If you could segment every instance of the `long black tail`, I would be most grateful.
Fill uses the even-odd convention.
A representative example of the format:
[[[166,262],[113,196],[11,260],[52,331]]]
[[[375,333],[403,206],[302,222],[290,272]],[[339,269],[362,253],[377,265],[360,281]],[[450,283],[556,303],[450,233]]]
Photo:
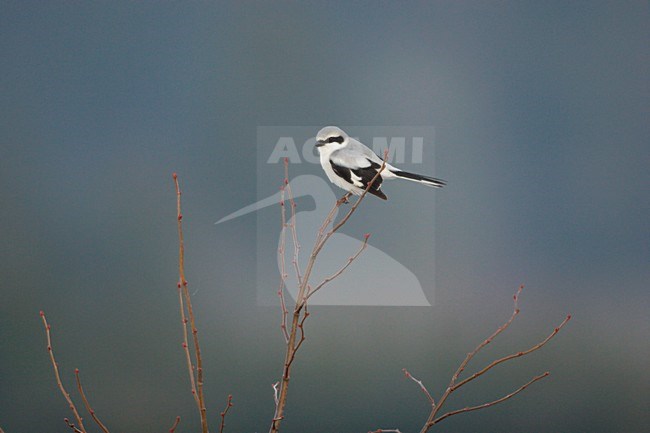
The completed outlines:
[[[393,173],[397,176],[401,178],[413,181],[424,184],[428,186],[433,187],[440,188],[446,185],[446,182],[443,180],[435,178],[417,174],[404,171],[394,171]]]

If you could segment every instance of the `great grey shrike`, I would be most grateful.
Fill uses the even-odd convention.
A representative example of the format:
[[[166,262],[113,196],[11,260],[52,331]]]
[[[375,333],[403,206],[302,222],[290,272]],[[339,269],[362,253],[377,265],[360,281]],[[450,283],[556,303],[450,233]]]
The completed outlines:
[[[349,136],[340,128],[333,126],[326,126],[317,133],[315,145],[319,152],[321,165],[330,181],[346,191],[356,195],[361,195],[366,189],[382,166],[383,162],[372,150],[360,142]],[[435,178],[403,171],[387,163],[384,168],[368,190],[368,192],[386,201],[387,196],[380,190],[384,179],[393,179],[398,178],[420,183],[432,187],[439,188],[446,185],[445,181]]]

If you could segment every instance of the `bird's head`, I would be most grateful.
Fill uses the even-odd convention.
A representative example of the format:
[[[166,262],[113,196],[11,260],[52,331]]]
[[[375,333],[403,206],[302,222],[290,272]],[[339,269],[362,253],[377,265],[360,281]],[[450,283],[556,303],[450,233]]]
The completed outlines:
[[[339,128],[334,126],[326,126],[319,131],[316,137],[316,147],[321,153],[323,152],[330,153],[336,150],[346,147],[349,139],[347,134]]]

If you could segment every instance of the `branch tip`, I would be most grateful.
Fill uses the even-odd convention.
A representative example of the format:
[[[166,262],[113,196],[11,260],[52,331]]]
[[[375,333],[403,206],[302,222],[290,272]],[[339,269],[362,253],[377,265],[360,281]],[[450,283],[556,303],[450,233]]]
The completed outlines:
[[[181,418],[180,416],[177,416],[172,426],[169,430],[169,433],[174,433],[175,430],[180,422]]]

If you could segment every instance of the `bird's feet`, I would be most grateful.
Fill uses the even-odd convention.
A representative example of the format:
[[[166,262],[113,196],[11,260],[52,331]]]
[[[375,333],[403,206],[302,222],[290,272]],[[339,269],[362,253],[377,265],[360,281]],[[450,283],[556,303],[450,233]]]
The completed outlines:
[[[340,206],[340,205],[349,203],[349,198],[351,195],[351,193],[347,192],[344,196],[337,200],[337,205]]]

